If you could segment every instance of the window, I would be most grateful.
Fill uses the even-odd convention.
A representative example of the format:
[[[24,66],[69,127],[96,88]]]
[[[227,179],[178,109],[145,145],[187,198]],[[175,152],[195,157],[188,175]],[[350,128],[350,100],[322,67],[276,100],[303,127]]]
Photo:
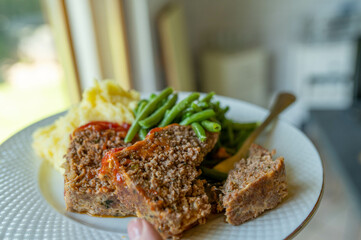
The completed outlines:
[[[20,129],[40,119],[68,108],[70,104],[70,100],[66,91],[62,68],[58,61],[51,30],[49,26],[45,21],[40,0],[1,0],[0,3],[0,143]]]

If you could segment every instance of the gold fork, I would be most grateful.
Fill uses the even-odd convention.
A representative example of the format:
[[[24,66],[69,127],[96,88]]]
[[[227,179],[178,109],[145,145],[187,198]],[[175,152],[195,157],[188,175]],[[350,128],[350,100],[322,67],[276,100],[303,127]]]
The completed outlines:
[[[280,93],[277,97],[277,99],[272,108],[268,116],[259,127],[258,127],[250,134],[236,154],[230,157],[216,165],[214,169],[224,173],[227,173],[235,166],[233,165],[241,159],[246,157],[249,149],[251,145],[265,128],[282,112],[296,100],[296,98],[293,94],[287,93]]]

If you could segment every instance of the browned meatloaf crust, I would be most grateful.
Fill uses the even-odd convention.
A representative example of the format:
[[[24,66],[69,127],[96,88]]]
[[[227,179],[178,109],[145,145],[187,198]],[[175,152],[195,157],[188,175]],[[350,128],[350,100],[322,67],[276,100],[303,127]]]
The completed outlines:
[[[175,236],[180,234],[185,230],[198,223],[204,223],[206,217],[210,212],[211,208],[204,187],[204,180],[197,179],[201,172],[196,167],[200,165],[204,157],[214,146],[218,138],[218,133],[207,133],[207,138],[205,142],[200,141],[190,126],[182,126],[174,124],[166,127],[152,130],[145,140],[137,142],[132,146],[115,153],[107,159],[103,159],[101,175],[116,184],[119,198],[127,207],[135,210],[137,216],[144,218],[153,224],[163,237]],[[124,194],[125,191],[131,194]]]
[[[231,170],[224,186],[223,192],[224,190],[223,204],[225,208],[226,221],[231,224],[238,225],[246,221],[254,218],[258,216],[267,209],[271,209],[277,206],[287,194],[287,187],[284,160],[282,156],[274,160],[272,158],[273,153],[268,152],[267,150],[258,145],[253,144],[250,149],[250,155],[247,159],[243,159],[238,163],[236,164],[235,169]]]
[[[115,193],[115,188],[107,182],[99,179],[98,174],[101,164],[101,160],[103,156],[109,149],[129,146],[130,144],[125,144],[123,140],[127,132],[113,129],[107,129],[101,130],[94,128],[86,128],[75,132],[72,136],[71,142],[66,155],[66,160],[64,164],[65,171],[64,178],[64,196],[67,210],[72,212],[85,213],[92,215],[111,216],[124,216],[134,214],[133,211],[121,204]]]

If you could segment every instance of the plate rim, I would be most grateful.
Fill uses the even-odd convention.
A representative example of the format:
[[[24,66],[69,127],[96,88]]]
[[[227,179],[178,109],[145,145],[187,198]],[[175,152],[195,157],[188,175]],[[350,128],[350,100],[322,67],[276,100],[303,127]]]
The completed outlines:
[[[320,156],[322,171],[323,175],[322,176],[322,183],[321,190],[315,205],[314,206],[311,211],[303,222],[290,234],[285,238],[286,240],[291,239],[298,235],[309,223],[316,213],[319,207],[324,194],[324,166],[322,158]]]

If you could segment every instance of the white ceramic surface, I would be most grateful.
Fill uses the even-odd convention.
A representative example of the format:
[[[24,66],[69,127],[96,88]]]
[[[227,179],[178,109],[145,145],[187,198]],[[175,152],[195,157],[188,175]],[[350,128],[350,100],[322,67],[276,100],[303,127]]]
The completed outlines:
[[[63,177],[48,164],[36,156],[31,148],[32,134],[38,127],[50,124],[59,117],[59,114],[38,122],[24,129],[10,138],[0,146],[0,239],[105,239],[127,239],[126,227],[131,218],[100,218],[66,212],[63,197]],[[225,223],[223,215],[212,216],[205,225],[198,226],[186,232],[184,238],[189,239],[283,239],[292,236],[308,222],[318,205],[323,187],[323,170],[320,158],[315,148],[307,137],[294,127],[282,121],[278,121],[272,130],[263,136],[258,142],[270,149],[277,148],[277,155],[285,156],[287,179],[289,186],[289,196],[275,209],[268,211],[256,219],[239,226],[234,226]],[[260,121],[266,116],[266,110],[241,101],[223,97],[217,97],[221,104],[230,106],[229,117],[238,121]]]

